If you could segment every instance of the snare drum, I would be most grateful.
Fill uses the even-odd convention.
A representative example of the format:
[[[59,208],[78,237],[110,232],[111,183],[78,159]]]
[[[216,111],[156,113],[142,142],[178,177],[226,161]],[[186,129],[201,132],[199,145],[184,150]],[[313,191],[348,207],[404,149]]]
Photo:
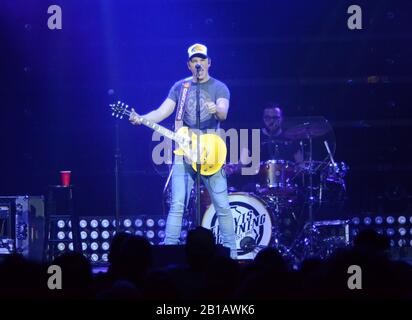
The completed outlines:
[[[269,193],[277,195],[287,195],[292,193],[296,193],[297,189],[297,185],[294,181],[296,177],[296,171],[294,162],[283,160],[269,160],[261,163],[259,174],[259,180],[260,184],[258,189],[260,193]]]

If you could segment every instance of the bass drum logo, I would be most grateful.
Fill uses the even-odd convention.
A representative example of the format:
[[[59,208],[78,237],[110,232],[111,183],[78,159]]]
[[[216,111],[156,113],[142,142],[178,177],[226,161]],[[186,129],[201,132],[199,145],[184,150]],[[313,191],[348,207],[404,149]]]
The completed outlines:
[[[254,259],[257,253],[263,248],[270,244],[272,235],[272,225],[271,216],[267,210],[263,202],[254,196],[244,193],[233,193],[229,195],[229,203],[232,211],[236,236],[237,251],[239,260],[246,259]],[[220,234],[218,218],[213,205],[210,205],[203,216],[202,226],[212,230],[217,241],[217,243],[222,244],[222,238]]]

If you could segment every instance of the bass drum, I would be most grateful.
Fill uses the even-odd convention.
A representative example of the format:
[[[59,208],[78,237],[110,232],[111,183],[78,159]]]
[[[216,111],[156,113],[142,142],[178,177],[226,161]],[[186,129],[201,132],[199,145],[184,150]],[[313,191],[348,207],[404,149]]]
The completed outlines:
[[[257,253],[262,249],[271,245],[272,239],[272,217],[270,213],[267,209],[265,203],[254,195],[239,192],[229,194],[229,203],[232,211],[236,236],[236,241],[238,256],[238,260],[249,259],[254,259]],[[211,229],[218,243],[222,245],[222,238],[219,231],[219,223],[214,205],[210,205],[205,211],[202,222],[202,226],[206,228]]]

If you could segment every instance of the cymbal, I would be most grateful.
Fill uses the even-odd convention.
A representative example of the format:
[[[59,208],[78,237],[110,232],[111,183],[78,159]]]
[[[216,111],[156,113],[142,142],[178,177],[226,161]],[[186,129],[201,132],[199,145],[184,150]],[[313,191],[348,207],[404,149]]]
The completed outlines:
[[[331,131],[331,127],[327,120],[323,121],[308,121],[290,128],[284,132],[284,136],[288,138],[293,140],[300,139],[305,139],[322,136]]]
[[[310,171],[315,172],[322,169],[327,166],[328,162],[324,161],[313,160],[311,161],[304,161],[298,164],[297,165],[298,168],[305,171]]]
[[[285,139],[287,137],[283,137],[283,134],[282,137],[285,138],[281,140],[281,139],[274,138],[273,140],[269,140],[261,142],[262,147],[263,146],[269,144],[274,145],[272,144],[282,145],[286,145],[290,143],[291,143],[291,139]]]

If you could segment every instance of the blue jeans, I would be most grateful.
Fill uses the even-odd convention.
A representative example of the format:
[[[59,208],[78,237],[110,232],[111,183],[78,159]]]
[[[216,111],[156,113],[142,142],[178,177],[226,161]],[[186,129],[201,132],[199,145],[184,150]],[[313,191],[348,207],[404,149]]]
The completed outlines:
[[[181,231],[183,214],[188,204],[190,196],[196,177],[196,173],[191,166],[176,155],[172,170],[172,196],[170,210],[167,218],[165,244],[168,245],[178,244]],[[237,258],[236,243],[232,211],[229,204],[227,188],[227,181],[225,173],[223,169],[211,176],[201,176],[202,181],[208,191],[218,217],[219,226],[224,246],[231,249],[231,258]]]

